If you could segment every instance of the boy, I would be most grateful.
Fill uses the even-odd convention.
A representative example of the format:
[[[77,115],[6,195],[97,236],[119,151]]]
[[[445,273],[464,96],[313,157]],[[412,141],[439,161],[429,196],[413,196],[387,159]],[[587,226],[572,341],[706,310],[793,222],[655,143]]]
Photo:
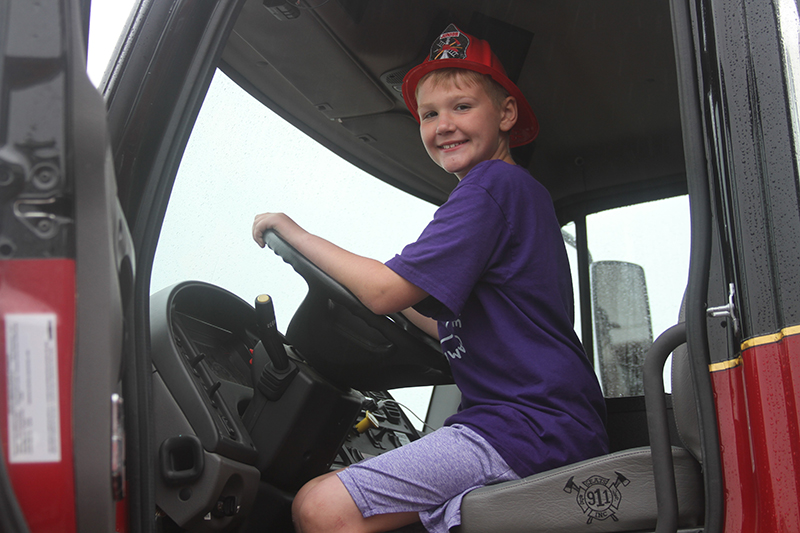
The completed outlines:
[[[508,78],[486,42],[465,34],[451,24],[433,45],[428,59],[405,75],[402,96],[419,122],[422,141],[432,160],[461,180],[419,239],[385,264],[355,255],[304,231],[285,215],[267,213],[256,217],[252,236],[263,247],[262,233],[271,227],[379,315],[404,310],[425,330],[439,338],[463,397],[459,412],[448,419],[445,427],[397,450],[312,480],[298,492],[293,507],[296,530],[301,533],[340,531],[389,531],[420,520],[428,531],[443,532],[460,524],[460,506],[464,493],[480,486],[515,479],[608,452],[603,398],[597,380],[573,330],[571,281],[565,249],[550,197],[545,189],[513,161],[509,148],[532,141],[538,132],[537,120],[520,91]],[[406,310],[413,305],[422,315]]]

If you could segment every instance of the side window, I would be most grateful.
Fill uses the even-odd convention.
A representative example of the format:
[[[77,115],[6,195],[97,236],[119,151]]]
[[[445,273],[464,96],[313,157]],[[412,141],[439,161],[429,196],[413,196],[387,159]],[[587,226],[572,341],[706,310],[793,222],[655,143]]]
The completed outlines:
[[[688,198],[684,196],[628,206],[592,214],[586,217],[587,242],[590,261],[591,297],[594,364],[606,397],[642,395],[641,365],[645,354],[655,337],[678,322],[681,304],[688,278],[690,232]],[[576,317],[579,309],[577,283],[577,253],[568,245],[576,296]],[[564,230],[574,236],[574,224],[569,224]],[[665,373],[665,383],[669,384],[669,369],[667,365]],[[580,326],[576,322],[576,331],[581,332]]]

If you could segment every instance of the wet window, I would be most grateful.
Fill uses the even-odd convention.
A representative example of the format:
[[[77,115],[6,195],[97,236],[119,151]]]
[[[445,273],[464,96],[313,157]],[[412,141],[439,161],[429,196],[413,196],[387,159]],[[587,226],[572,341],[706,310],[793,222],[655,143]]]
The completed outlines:
[[[644,356],[655,337],[678,322],[681,304],[688,278],[690,232],[688,198],[684,196],[618,208],[586,216],[591,286],[591,303],[593,326],[593,349],[596,369],[606,396],[630,396],[643,394],[641,368]],[[576,318],[581,315],[578,311],[577,254],[574,247],[568,245],[576,299]],[[568,234],[575,235],[574,223],[564,227]],[[581,328],[578,320],[575,326],[580,335]],[[664,380],[669,383],[669,371]]]

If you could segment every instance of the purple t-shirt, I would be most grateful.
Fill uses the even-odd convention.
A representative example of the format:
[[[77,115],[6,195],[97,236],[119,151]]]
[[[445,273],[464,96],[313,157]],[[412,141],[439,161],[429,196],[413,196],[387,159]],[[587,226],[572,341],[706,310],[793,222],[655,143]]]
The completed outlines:
[[[414,308],[438,321],[442,350],[448,356],[455,381],[463,394],[459,412],[447,419],[446,424],[463,423],[484,437],[520,477],[606,453],[609,448],[605,428],[605,402],[592,368],[573,329],[573,299],[570,272],[564,244],[549,193],[525,169],[494,159],[477,164],[460,182],[417,240],[385,264],[393,270],[431,295]]]

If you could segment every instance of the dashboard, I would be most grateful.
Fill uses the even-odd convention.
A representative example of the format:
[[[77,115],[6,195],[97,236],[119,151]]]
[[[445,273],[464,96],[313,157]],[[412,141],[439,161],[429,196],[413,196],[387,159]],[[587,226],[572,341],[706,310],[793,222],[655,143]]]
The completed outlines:
[[[268,398],[261,392],[270,363],[254,307],[228,291],[203,282],[187,281],[160,291],[151,297],[151,351],[154,370],[152,384],[155,409],[155,433],[154,460],[160,472],[155,488],[159,519],[179,528],[194,531],[226,531],[237,527],[253,512],[287,518],[294,492],[311,478],[385,452],[415,440],[421,436],[386,390],[357,390],[328,379],[310,364],[299,350],[278,333],[291,368],[279,394]]]

